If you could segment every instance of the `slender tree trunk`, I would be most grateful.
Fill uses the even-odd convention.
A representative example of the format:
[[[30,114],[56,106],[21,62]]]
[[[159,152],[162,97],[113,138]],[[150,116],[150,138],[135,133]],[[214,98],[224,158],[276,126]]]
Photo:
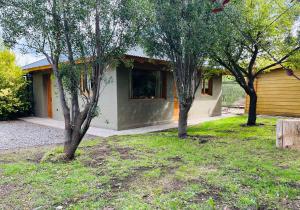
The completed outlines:
[[[191,103],[187,104],[182,104],[180,103],[179,117],[178,126],[178,137],[182,139],[188,138],[187,137],[187,127],[188,117],[188,113],[190,109],[191,105]]]
[[[84,136],[86,132],[82,132],[81,128],[82,124],[82,120],[79,118],[75,120],[75,124],[77,124],[72,127],[70,126],[66,127],[64,148],[65,158],[67,160],[73,160],[75,157],[75,153]]]
[[[256,125],[257,111],[257,95],[255,91],[256,90],[249,92],[249,98],[250,98],[248,114],[248,120],[247,124],[248,126],[252,126]]]
[[[74,133],[70,136],[66,135],[66,141],[64,145],[64,149],[65,159],[68,160],[73,160],[75,157],[75,153],[83,137],[80,133],[76,131],[75,133]]]
[[[256,120],[257,116],[256,112],[257,100],[257,96],[256,91],[254,85],[255,78],[253,78],[252,76],[248,78],[248,82],[246,91],[249,96],[250,100],[249,104],[248,117],[247,125],[250,126],[255,126],[256,124]]]
[[[71,153],[71,148],[70,150],[72,143],[72,132],[71,128],[65,128],[65,136],[64,149],[65,159],[71,160],[74,159],[75,155],[74,157],[75,151],[73,155]]]

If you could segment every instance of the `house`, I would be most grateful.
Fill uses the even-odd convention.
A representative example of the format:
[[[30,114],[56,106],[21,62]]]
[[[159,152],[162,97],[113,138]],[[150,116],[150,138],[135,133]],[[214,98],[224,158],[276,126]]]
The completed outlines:
[[[285,116],[300,117],[300,100],[299,96],[300,92],[300,81],[293,77],[287,75],[285,71],[281,68],[278,68],[262,74],[257,78],[255,82],[255,86],[258,98],[257,105],[257,114],[266,115]],[[248,111],[249,105],[249,96],[246,99],[246,112]]]
[[[101,93],[98,106],[100,111],[98,116],[92,121],[92,126],[117,130],[121,130],[158,124],[169,123],[178,118],[179,109],[178,104],[178,100],[174,84],[172,73],[167,67],[167,61],[163,60],[150,58],[140,49],[134,49],[126,53],[125,57],[134,61],[133,69],[129,69],[122,66],[112,67],[105,75],[111,82],[107,84]],[[51,68],[46,59],[44,59],[22,67],[31,75],[32,80],[34,104],[34,115],[38,117],[47,118],[52,118],[58,120],[63,120],[63,116],[58,95],[58,91],[56,86]],[[196,119],[201,117],[216,116],[221,114],[221,92],[222,76],[215,76],[203,83],[203,87],[198,90],[195,101],[190,111],[189,119]]]

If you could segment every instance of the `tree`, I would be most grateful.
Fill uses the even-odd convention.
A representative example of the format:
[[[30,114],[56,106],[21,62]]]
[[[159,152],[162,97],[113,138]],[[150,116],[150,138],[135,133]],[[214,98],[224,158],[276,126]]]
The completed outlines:
[[[174,79],[179,100],[179,108],[180,108],[178,128],[178,134],[179,138],[187,138],[187,125],[188,113],[191,107],[195,97],[195,94],[199,86],[202,72],[201,69],[207,54],[203,44],[209,37],[209,33],[207,33],[207,25],[211,9],[210,1],[197,1],[187,0],[183,1],[179,0],[151,0],[152,17],[152,21],[144,35],[143,43],[148,52],[153,55],[156,56],[169,59],[172,67]]]
[[[22,69],[15,64],[15,56],[10,50],[3,48],[5,47],[0,48],[0,120],[4,120],[11,119],[24,114],[29,111],[31,106],[26,93],[27,82],[24,77],[24,72],[22,72]]]
[[[39,53],[44,54],[52,67],[60,95],[60,99],[65,121],[65,143],[64,148],[65,158],[69,160],[73,159],[75,152],[88,129],[92,120],[97,114],[97,107],[100,95],[100,90],[105,87],[106,80],[105,74],[114,63],[130,48],[135,46],[140,30],[147,20],[143,16],[142,11],[145,10],[143,1],[121,0],[112,1],[108,0],[64,0],[35,0],[31,1],[23,0],[14,0],[4,4],[2,8],[1,22],[4,29],[4,36],[6,41],[13,44],[23,44],[25,49],[32,49]],[[60,63],[60,57],[67,54],[68,62]],[[25,43],[17,43],[21,38]],[[82,80],[83,82],[83,88],[79,87]]]
[[[300,6],[297,2],[289,3],[284,0],[276,1],[276,4],[272,1],[258,0],[244,0],[232,2],[227,5],[224,10],[215,14],[214,20],[210,23],[211,41],[209,48],[210,58],[228,70],[234,76],[236,80],[245,91],[250,99],[248,118],[247,125],[251,126],[256,124],[256,112],[257,96],[254,84],[255,79],[261,74],[273,68],[280,67],[287,68],[288,59],[298,53],[300,48],[300,44],[299,40],[291,35],[293,25],[300,13]]]

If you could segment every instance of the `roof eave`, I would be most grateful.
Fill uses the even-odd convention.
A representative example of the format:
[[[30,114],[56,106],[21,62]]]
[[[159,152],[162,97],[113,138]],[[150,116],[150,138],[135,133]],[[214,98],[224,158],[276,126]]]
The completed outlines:
[[[39,71],[51,70],[52,69],[51,65],[46,65],[44,66],[35,67],[33,68],[23,69],[23,71],[26,71],[28,73]]]

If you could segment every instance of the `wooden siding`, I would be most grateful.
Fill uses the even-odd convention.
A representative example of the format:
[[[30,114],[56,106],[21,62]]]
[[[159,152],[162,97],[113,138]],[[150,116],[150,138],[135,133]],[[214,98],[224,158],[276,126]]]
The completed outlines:
[[[264,74],[259,77],[256,81],[256,89],[258,97],[257,110],[257,114],[268,115],[293,116],[300,117],[300,81],[292,77],[287,76],[284,70],[274,70],[270,72]],[[249,98],[247,95],[246,100],[246,107],[245,111],[248,112],[249,104]]]

